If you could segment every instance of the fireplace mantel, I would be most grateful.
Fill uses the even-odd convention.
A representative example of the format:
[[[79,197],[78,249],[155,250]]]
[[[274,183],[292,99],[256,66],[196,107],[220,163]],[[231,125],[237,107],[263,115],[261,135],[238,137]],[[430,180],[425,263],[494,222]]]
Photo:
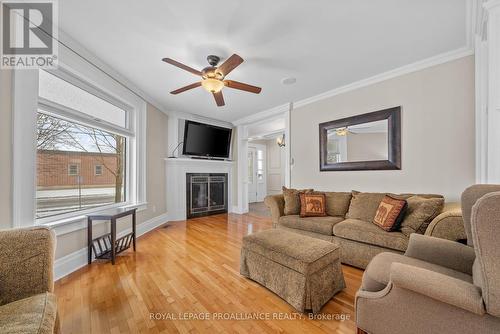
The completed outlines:
[[[173,221],[186,219],[186,173],[228,173],[228,211],[232,212],[232,177],[233,161],[208,160],[202,159],[178,158],[165,158],[166,165],[167,193],[167,211],[169,216],[169,220]]]

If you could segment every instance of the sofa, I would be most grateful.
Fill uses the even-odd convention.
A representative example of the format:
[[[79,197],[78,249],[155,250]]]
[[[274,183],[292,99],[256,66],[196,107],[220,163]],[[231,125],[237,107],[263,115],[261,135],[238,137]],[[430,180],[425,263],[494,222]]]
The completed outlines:
[[[404,255],[389,253],[382,253],[376,256],[365,270],[360,288],[356,295],[356,321],[358,333],[387,334],[405,333],[409,334],[428,333],[500,333],[500,247],[498,247],[498,237],[500,233],[500,185],[475,185],[466,189],[462,196],[463,217],[467,236],[467,245],[451,241],[418,234],[411,235],[409,247]]]
[[[59,333],[56,297],[53,293],[53,270],[55,243],[55,233],[46,228],[29,228],[27,229],[0,230],[0,333],[19,334],[27,334],[31,333],[44,334]]]
[[[423,234],[439,238],[463,242],[466,238],[461,209],[459,203],[444,203],[444,196],[433,194],[402,194],[368,193],[354,191],[352,192],[324,192],[326,197],[327,215],[323,217],[310,217],[302,218],[297,214],[287,214],[285,206],[285,198],[283,194],[266,196],[265,203],[271,212],[273,228],[281,229],[309,236],[334,243],[341,247],[341,262],[346,264],[365,269],[372,258],[381,252],[388,252],[403,254],[407,249],[410,235],[414,233]],[[413,230],[404,226],[406,221],[404,219],[401,231],[387,232],[372,223],[378,206],[386,194],[409,200],[414,198],[435,199],[440,199],[443,204],[439,208],[439,212],[433,213],[431,221],[424,221]]]

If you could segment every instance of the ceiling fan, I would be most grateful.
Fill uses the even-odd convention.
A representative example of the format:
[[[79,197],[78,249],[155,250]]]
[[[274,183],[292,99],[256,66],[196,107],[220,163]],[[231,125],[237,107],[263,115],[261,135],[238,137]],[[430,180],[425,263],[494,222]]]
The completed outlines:
[[[220,57],[214,55],[210,55],[206,58],[210,66],[204,68],[203,70],[199,71],[170,58],[163,58],[162,61],[183,69],[202,78],[201,81],[189,85],[175,90],[170,93],[175,95],[194,88],[201,86],[214,95],[217,106],[224,106],[225,104],[222,92],[221,90],[226,86],[229,88],[241,90],[257,94],[261,93],[261,88],[247,84],[232,80],[224,80],[227,75],[244,61],[239,55],[234,54],[219,66],[217,66],[220,60]]]

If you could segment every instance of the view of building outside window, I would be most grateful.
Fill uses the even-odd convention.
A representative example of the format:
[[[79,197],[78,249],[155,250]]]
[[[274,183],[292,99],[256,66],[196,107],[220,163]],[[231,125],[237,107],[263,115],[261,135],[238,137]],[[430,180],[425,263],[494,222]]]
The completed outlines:
[[[39,112],[37,122],[37,181],[36,204],[36,217],[40,218],[78,211],[125,201],[125,158],[126,138],[94,127],[86,126]]]

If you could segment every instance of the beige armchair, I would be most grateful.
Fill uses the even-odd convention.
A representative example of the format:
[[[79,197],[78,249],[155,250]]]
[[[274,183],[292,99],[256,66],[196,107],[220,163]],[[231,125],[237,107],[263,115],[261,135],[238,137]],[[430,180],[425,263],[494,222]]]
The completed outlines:
[[[363,276],[362,285],[356,296],[356,321],[359,333],[385,334],[398,333],[416,334],[425,333],[500,333],[500,185],[475,185],[465,190],[462,196],[462,205],[467,241],[467,245],[455,242],[422,235],[412,234],[406,254],[381,253],[372,259]]]
[[[0,333],[18,334],[16,333],[37,333],[42,334],[55,333],[59,332],[56,297],[53,293],[53,271],[55,240],[55,236],[53,232],[45,228],[33,228],[29,229],[17,229],[0,231]]]

